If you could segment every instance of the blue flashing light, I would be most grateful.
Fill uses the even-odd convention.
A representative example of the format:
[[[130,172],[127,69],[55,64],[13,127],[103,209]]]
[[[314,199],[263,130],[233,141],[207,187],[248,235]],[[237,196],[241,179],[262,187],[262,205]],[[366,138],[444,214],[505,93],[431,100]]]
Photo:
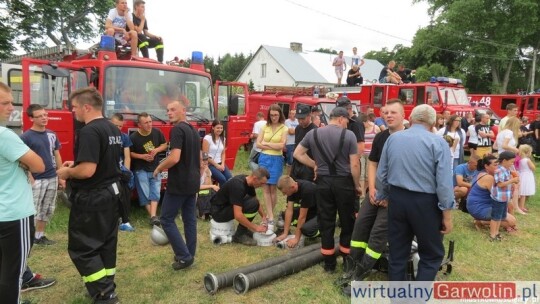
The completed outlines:
[[[101,36],[100,45],[100,49],[105,50],[111,51],[115,51],[115,40],[113,36],[103,35]]]
[[[436,77],[436,83],[437,82],[443,83],[456,84],[462,84],[462,80],[460,79],[445,77]],[[433,80],[435,77],[432,77],[432,83],[434,82]]]
[[[192,54],[192,63],[195,64],[202,64],[204,63],[203,58],[203,53],[199,51],[193,51]]]
[[[433,75],[430,79],[430,83],[436,83],[437,82],[437,78],[434,76]]]

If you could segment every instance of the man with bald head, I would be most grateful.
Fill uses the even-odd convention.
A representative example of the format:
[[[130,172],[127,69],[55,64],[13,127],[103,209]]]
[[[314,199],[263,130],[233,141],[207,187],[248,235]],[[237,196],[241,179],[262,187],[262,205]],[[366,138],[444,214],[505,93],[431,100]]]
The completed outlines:
[[[388,138],[382,152],[377,171],[377,178],[381,183],[381,187],[377,189],[375,201],[380,204],[388,201],[388,238],[390,259],[389,264],[389,281],[404,281],[407,277],[407,262],[409,258],[413,237],[416,236],[419,250],[420,260],[416,277],[416,281],[433,281],[443,259],[445,251],[441,236],[452,231],[452,217],[451,213],[454,206],[454,194],[452,184],[452,175],[450,157],[450,151],[446,142],[439,136],[431,132],[436,120],[435,110],[429,105],[423,104],[414,108],[410,117],[412,125],[408,130],[397,132]]]
[[[168,238],[174,252],[174,262],[172,266],[174,270],[186,269],[193,264],[195,255],[197,239],[196,198],[200,185],[200,177],[201,141],[198,132],[186,120],[186,105],[180,101],[173,101],[167,105],[167,114],[171,122],[175,125],[170,132],[170,152],[166,159],[158,165],[154,172],[155,177],[165,169],[168,169],[167,189],[164,196],[161,213],[161,225]],[[184,241],[175,222],[180,209],[181,211],[185,237]]]

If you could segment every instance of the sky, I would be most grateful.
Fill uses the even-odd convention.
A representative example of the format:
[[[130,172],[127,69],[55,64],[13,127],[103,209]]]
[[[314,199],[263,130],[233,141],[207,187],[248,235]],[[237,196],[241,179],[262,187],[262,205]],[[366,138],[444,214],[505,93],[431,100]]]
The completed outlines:
[[[358,0],[271,0],[236,0],[226,1],[204,0],[189,1],[167,0],[146,0],[146,15],[150,32],[163,37],[165,45],[165,60],[170,60],[175,56],[186,59],[191,56],[192,51],[200,51],[216,60],[227,53],[255,53],[261,45],[289,47],[291,42],[301,42],[304,50],[311,51],[321,48],[330,48],[338,51],[343,50],[346,56],[352,54],[352,47],[356,46],[360,55],[372,50],[379,50],[384,47],[391,49],[398,43],[409,47],[417,30],[429,24],[428,5],[424,2],[413,4],[411,0],[376,0],[372,1]],[[155,51],[150,49],[150,57],[155,58]]]

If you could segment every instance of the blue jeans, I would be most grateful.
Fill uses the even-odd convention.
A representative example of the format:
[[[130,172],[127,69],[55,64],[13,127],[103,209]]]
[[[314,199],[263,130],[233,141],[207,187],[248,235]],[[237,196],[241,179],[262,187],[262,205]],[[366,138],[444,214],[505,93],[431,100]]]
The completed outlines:
[[[197,238],[196,199],[196,194],[188,195],[180,195],[172,194],[168,191],[166,191],[163,200],[160,220],[162,227],[168,238],[175,255],[178,260],[188,261],[195,257]],[[175,222],[175,219],[179,212],[181,210],[182,219],[184,227],[185,243]]]
[[[224,171],[222,171],[218,170],[215,166],[209,164],[209,168],[212,174],[212,178],[216,180],[221,188],[225,182],[232,178],[232,175],[230,171],[226,165]]]
[[[138,170],[134,172],[136,179],[136,183],[137,192],[139,199],[140,206],[148,205],[150,201],[159,201],[160,197],[161,183],[161,174],[156,178],[153,177],[153,172],[149,172],[142,170]]]
[[[286,147],[286,164],[290,166],[292,165],[294,159],[293,157],[294,149],[295,145],[293,144],[287,144]]]

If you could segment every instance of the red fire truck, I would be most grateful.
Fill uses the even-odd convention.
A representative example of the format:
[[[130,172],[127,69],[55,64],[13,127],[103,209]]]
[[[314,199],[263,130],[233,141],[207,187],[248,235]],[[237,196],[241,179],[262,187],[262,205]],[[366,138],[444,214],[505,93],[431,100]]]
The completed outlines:
[[[81,125],[74,120],[68,98],[71,91],[83,87],[94,86],[102,93],[104,100],[104,116],[109,117],[114,113],[123,113],[126,122],[123,131],[128,133],[137,129],[136,123],[137,113],[146,112],[153,118],[153,127],[159,128],[168,137],[171,124],[167,122],[166,105],[170,100],[179,99],[189,101],[187,116],[190,123],[197,128],[202,137],[210,130],[211,122],[215,116],[212,82],[202,63],[202,54],[196,51],[191,68],[185,68],[161,64],[156,61],[142,58],[133,58],[129,60],[118,59],[116,51],[99,50],[85,54],[66,53],[57,47],[42,51],[37,57],[32,54],[21,59],[22,65],[2,64],[2,78],[13,90],[15,110],[10,119],[9,126],[17,131],[24,131],[32,125],[23,111],[31,104],[40,104],[47,109],[49,116],[48,128],[56,132],[62,145],[61,153],[63,160],[72,160],[74,136]]]
[[[519,110],[519,115],[528,117],[530,121],[535,120],[536,115],[540,114],[540,94],[520,95],[522,94],[469,94],[468,97],[471,104],[472,105],[480,107],[485,107],[489,108],[499,116],[503,117],[507,115],[506,107],[508,104],[513,103],[517,105]]]
[[[305,104],[313,107],[317,107],[322,111],[321,120],[325,125],[328,121],[330,113],[335,106],[334,100],[323,97],[327,90],[313,87],[295,87],[267,86],[264,91],[258,92],[249,92],[247,84],[236,82],[224,82],[216,81],[216,88],[217,110],[218,118],[224,122],[226,127],[227,143],[226,164],[232,168],[238,150],[243,146],[250,143],[250,135],[258,112],[263,112],[265,116],[270,105],[276,103],[280,105],[286,117],[291,109],[295,109],[297,104]],[[359,108],[354,108],[357,112]]]
[[[402,100],[404,105],[406,117],[409,117],[412,110],[416,106],[422,104],[429,104],[434,107],[437,113],[441,113],[447,109],[452,114],[456,114],[462,116],[469,112],[475,112],[468,100],[466,91],[460,82],[462,80],[444,77],[433,77],[429,82],[413,83],[409,83],[397,85],[391,84],[369,84],[353,87],[336,87],[331,90],[341,95],[345,95],[353,101],[359,102],[363,112],[368,106],[373,108],[378,116],[380,108],[385,105],[388,99],[397,98]]]

